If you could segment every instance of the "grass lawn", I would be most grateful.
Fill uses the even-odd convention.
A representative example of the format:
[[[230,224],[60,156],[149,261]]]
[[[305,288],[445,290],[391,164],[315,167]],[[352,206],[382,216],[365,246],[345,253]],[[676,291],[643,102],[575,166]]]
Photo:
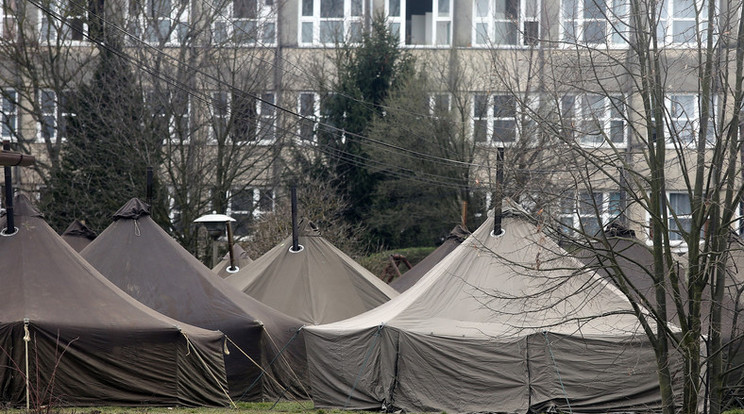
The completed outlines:
[[[315,409],[312,401],[290,402],[283,401],[274,406],[274,402],[237,402],[237,409],[231,408],[197,408],[175,407],[151,407],[147,406],[137,407],[122,407],[114,406],[92,407],[44,407],[39,410],[30,410],[31,414],[150,414],[224,414],[240,412],[252,414],[310,413],[321,414],[337,414],[348,413],[361,414],[366,412],[358,411],[353,411]],[[26,414],[25,409],[7,408],[0,410],[0,414]]]

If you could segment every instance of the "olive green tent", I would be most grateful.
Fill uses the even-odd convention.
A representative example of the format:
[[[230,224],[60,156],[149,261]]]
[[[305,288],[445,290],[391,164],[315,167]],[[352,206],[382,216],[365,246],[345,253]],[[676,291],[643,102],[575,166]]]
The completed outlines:
[[[3,287],[0,293],[0,379],[0,401],[13,404],[26,403],[26,376],[30,381],[30,402],[34,405],[143,405],[224,405],[228,403],[226,377],[222,352],[223,336],[220,332],[204,330],[164,316],[138,302],[111,283],[86,262],[47,225],[25,196],[15,198],[15,234],[0,236],[0,279]]]

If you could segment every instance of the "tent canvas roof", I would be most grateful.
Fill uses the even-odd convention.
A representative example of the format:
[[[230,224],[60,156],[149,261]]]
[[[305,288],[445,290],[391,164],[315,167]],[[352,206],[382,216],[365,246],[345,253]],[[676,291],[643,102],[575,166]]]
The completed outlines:
[[[23,352],[24,320],[28,320],[32,341],[29,348],[36,354],[29,357],[33,364],[37,363],[42,383],[49,380],[57,358],[61,361],[55,375],[54,397],[60,397],[63,404],[141,404],[224,405],[228,402],[222,389],[226,386],[221,333],[191,326],[162,315],[138,302],[111,283],[86,262],[47,225],[25,196],[17,196],[15,203],[15,222],[19,231],[10,237],[0,237],[0,275],[4,287],[0,295],[0,345],[6,352],[0,354],[0,365],[22,367],[25,356]],[[25,400],[24,385],[19,375],[12,375],[13,369],[0,370],[0,395],[3,401],[19,403]],[[58,351],[69,344],[63,355],[58,358]]]
[[[403,292],[408,289],[421,279],[430,269],[450,253],[458,246],[469,236],[470,232],[460,225],[458,225],[453,228],[444,242],[431,253],[401,276],[391,282],[389,285],[399,292]]]
[[[195,258],[155,223],[149,215],[149,206],[138,199],[132,199],[114,215],[115,221],[80,253],[108,279],[146,305],[167,315],[204,328],[222,330],[228,337],[227,346],[231,353],[226,358],[227,377],[233,399],[256,399],[281,395],[284,391],[263,374],[257,386],[254,382],[261,373],[261,369],[245,355],[243,351],[286,386],[292,386],[286,397],[301,396],[303,387],[295,381],[296,375],[304,379],[305,354],[302,340],[293,340],[279,361],[269,368],[267,364],[287,342],[296,337],[301,322],[265,305],[233,288]]]
[[[247,268],[226,278],[228,282],[245,293],[285,313],[310,324],[324,323],[341,320],[356,315],[373,308],[387,301],[398,293],[374,275],[323,238],[311,223],[302,223],[299,242],[302,247],[300,252],[291,252],[292,240],[290,236],[255,261]]]
[[[491,236],[493,219],[489,219],[464,242],[429,271],[419,282],[396,298],[359,316],[334,323],[305,328],[310,375],[315,407],[339,407],[373,409],[383,406],[415,411],[472,412],[477,411],[527,412],[551,409],[585,411],[646,409],[660,404],[654,354],[627,302],[613,287],[596,274],[580,270],[582,266],[535,226],[519,217],[512,215],[504,219],[504,234]],[[675,365],[672,371],[678,376],[681,367]]]
[[[245,250],[238,244],[234,242],[233,247],[233,253],[235,264],[239,269],[243,269],[253,262],[253,261]],[[216,273],[221,277],[224,278],[236,272],[228,272],[227,270],[230,265],[230,255],[228,251],[220,262],[213,267],[212,271]]]
[[[79,252],[91,242],[97,235],[94,231],[89,228],[79,220],[75,219],[66,229],[61,235],[64,240],[78,252]]]

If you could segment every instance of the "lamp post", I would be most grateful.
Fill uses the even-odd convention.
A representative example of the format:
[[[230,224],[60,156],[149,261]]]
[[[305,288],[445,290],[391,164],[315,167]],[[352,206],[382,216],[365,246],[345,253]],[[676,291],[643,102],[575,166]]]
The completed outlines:
[[[230,265],[226,270],[231,273],[236,272],[240,269],[235,265],[235,260],[233,252],[233,237],[231,225],[230,223],[236,221],[232,217],[222,214],[218,214],[214,213],[202,216],[194,220],[194,223],[198,223],[204,225],[210,238],[212,241],[212,261],[211,265],[214,266],[217,261],[217,246],[216,242],[224,232],[223,224],[227,227],[228,244],[228,248],[230,260]]]

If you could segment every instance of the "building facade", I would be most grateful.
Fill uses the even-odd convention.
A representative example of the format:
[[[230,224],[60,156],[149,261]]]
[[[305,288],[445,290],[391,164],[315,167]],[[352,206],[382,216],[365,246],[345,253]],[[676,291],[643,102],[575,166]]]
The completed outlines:
[[[274,209],[287,163],[287,149],[313,145],[324,120],[323,99],[334,76],[333,55],[341,47],[356,44],[376,16],[383,16],[402,47],[416,57],[418,68],[428,74],[429,106],[458,112],[463,136],[475,149],[471,187],[490,201],[493,190],[519,198],[529,208],[550,210],[567,232],[593,234],[620,217],[640,235],[650,239],[651,199],[662,188],[670,239],[682,241],[693,211],[696,154],[703,153],[703,163],[713,163],[718,144],[738,136],[738,91],[735,77],[741,4],[703,0],[232,0],[4,0],[0,23],[1,43],[2,137],[43,160],[40,169],[17,176],[20,189],[43,192],[45,171],[56,163],[69,121],[79,115],[68,111],[69,92],[91,79],[104,39],[112,35],[123,41],[117,48],[134,68],[150,130],[160,135],[174,168],[166,176],[174,218],[189,200],[211,198],[207,193],[192,194],[194,177],[215,183],[209,191],[224,192],[224,210],[235,217],[253,217]],[[664,186],[649,183],[656,139],[666,139]],[[506,184],[495,184],[496,147],[506,148]],[[201,159],[225,158],[215,164],[187,160],[191,156]],[[200,148],[191,155],[184,147]]]

